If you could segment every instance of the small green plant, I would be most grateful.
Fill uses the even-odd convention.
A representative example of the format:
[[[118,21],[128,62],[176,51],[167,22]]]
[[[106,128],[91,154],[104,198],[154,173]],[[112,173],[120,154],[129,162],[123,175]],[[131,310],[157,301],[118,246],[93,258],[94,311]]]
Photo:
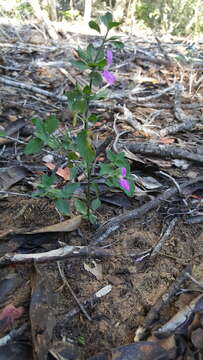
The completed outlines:
[[[38,187],[40,189],[32,196],[45,196],[56,201],[56,206],[61,213],[67,214],[69,210],[68,204],[68,200],[72,198],[76,198],[74,202],[76,210],[84,216],[90,223],[96,223],[95,211],[100,207],[101,203],[99,197],[99,187],[97,181],[98,177],[103,178],[108,186],[121,188],[128,196],[132,196],[134,191],[134,184],[132,175],[130,173],[130,166],[123,153],[115,153],[110,150],[107,154],[107,163],[97,163],[96,158],[96,152],[91,140],[91,126],[99,119],[97,115],[91,112],[90,105],[91,101],[103,98],[107,95],[102,91],[93,92],[93,85],[98,87],[102,84],[104,80],[111,86],[116,80],[114,76],[110,71],[113,61],[113,54],[111,50],[106,48],[108,44],[116,48],[120,48],[124,46],[119,40],[117,36],[109,37],[109,32],[112,28],[116,27],[121,23],[113,21],[112,14],[108,12],[100,19],[106,28],[106,32],[100,45],[89,44],[85,50],[79,48],[77,51],[78,58],[71,61],[72,65],[79,69],[88,71],[89,82],[87,86],[82,87],[76,84],[75,88],[67,93],[67,99],[69,108],[75,115],[74,120],[76,124],[79,118],[83,125],[76,138],[72,138],[68,132],[63,133],[59,128],[59,123],[55,116],[50,116],[44,121],[40,119],[33,119],[35,130],[34,135],[25,148],[25,153],[30,154],[40,152],[45,146],[55,150],[65,152],[67,159],[67,165],[71,170],[71,182],[60,189],[56,188],[56,177],[52,176],[44,175],[41,182]],[[84,173],[86,181],[83,187],[84,191],[82,199],[77,196],[76,191],[81,185],[77,180],[78,173]],[[95,21],[90,21],[89,26],[100,33],[100,24]]]

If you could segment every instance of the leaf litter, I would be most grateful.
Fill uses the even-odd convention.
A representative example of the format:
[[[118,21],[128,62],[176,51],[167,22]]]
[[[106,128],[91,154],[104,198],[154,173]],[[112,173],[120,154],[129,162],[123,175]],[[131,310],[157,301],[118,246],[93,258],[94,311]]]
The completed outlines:
[[[202,352],[202,284],[203,280],[202,253],[203,244],[202,227],[202,164],[203,160],[202,139],[202,116],[203,100],[201,91],[202,57],[202,41],[196,42],[192,52],[188,50],[189,40],[173,38],[171,42],[143,34],[142,38],[124,36],[125,48],[115,55],[117,63],[112,71],[117,81],[112,85],[107,102],[96,101],[91,104],[100,115],[99,125],[93,127],[92,132],[98,157],[106,158],[106,147],[112,147],[116,151],[122,150],[130,161],[135,181],[135,193],[132,199],[125,199],[121,193],[105,189],[100,183],[102,207],[98,214],[100,227],[90,231],[81,218],[74,215],[69,219],[60,219],[52,202],[46,199],[34,199],[29,196],[39,175],[57,169],[59,183],[69,181],[69,169],[63,166],[64,160],[52,152],[49,170],[44,164],[43,155],[26,156],[22,153],[24,145],[33,131],[31,119],[55,114],[64,128],[73,121],[72,116],[67,109],[65,92],[77,81],[84,85],[85,81],[84,74],[72,67],[69,60],[72,56],[76,42],[85,43],[89,37],[66,32],[66,38],[54,45],[50,42],[44,45],[43,34],[27,25],[19,29],[22,43],[18,43],[14,27],[8,30],[14,33],[10,42],[3,35],[7,28],[0,35],[3,64],[9,58],[15,69],[0,68],[1,120],[1,129],[7,136],[0,138],[1,190],[0,209],[1,213],[0,226],[1,235],[0,254],[1,275],[0,280],[0,323],[0,360],[19,359],[74,359],[151,359],[195,359]],[[66,287],[56,264],[59,260],[64,276],[71,288]],[[78,304],[84,306],[91,320],[87,320]],[[72,126],[72,135],[77,134],[77,127]]]

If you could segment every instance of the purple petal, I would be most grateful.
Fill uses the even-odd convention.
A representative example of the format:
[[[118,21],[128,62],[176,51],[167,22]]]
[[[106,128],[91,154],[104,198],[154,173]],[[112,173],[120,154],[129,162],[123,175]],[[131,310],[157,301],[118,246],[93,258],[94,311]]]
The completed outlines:
[[[121,168],[121,173],[123,177],[125,177],[127,172],[126,169],[127,168]]]
[[[125,189],[125,190],[130,191],[130,186],[129,182],[125,179],[121,177],[120,176],[119,182],[120,186]]]
[[[108,67],[112,65],[113,58],[113,54],[111,50],[108,50],[107,53],[107,61]]]
[[[116,79],[113,74],[111,74],[108,70],[104,70],[102,73],[102,75],[109,85],[112,85],[116,80]]]

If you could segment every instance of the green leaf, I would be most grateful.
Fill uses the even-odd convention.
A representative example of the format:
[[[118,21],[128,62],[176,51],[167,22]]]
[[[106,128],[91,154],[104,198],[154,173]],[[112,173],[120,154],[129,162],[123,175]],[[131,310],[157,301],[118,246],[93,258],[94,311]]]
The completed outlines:
[[[93,85],[98,86],[101,84],[102,84],[103,80],[101,75],[99,75],[101,74],[95,71],[93,71],[90,75],[91,80],[92,78]]]
[[[69,206],[67,201],[63,199],[59,199],[55,201],[56,208],[60,211],[59,212],[65,215],[67,215],[69,212]]]
[[[109,175],[113,174],[114,170],[111,164],[100,164],[100,168],[99,175],[102,176],[107,175],[111,176]]]
[[[70,180],[72,180],[76,177],[78,172],[78,168],[76,167],[74,167],[70,169]]]
[[[7,136],[5,131],[0,131],[0,137],[2,137]]]
[[[89,27],[95,30],[100,33],[101,31],[99,26],[98,23],[97,23],[94,21],[90,21],[89,23]]]
[[[107,60],[105,59],[104,59],[100,60],[100,61],[96,63],[96,65],[98,69],[99,71],[100,69],[100,71],[104,69],[104,68],[107,64]]]
[[[59,122],[56,117],[55,115],[50,115],[52,116],[49,116],[46,120],[44,124],[44,127],[48,134],[52,134],[59,126]]]
[[[48,134],[47,134],[44,126],[44,122],[42,120],[38,119],[33,119],[32,121],[35,126],[35,129],[36,127],[34,134],[35,132],[36,137],[38,137],[40,139],[46,144],[49,138]]]
[[[104,99],[108,96],[109,92],[106,90],[100,90],[102,91],[98,91],[95,95],[93,95],[92,101],[93,99],[96,100]]]
[[[91,114],[88,118],[88,122],[96,123],[98,120],[98,116],[95,114]]]
[[[91,61],[94,65],[96,55],[97,55],[98,50],[96,49],[92,43],[90,43],[87,48],[87,54],[89,58],[89,61],[87,61],[91,63]]]
[[[48,188],[52,186],[56,180],[56,176],[55,175],[51,175],[51,176],[45,174],[45,175],[42,176],[41,181],[41,185],[43,185],[43,187],[47,187]]]
[[[97,222],[97,218],[94,214],[90,213],[89,215],[89,219],[86,220],[89,220],[91,224],[95,224]]]
[[[75,101],[72,105],[72,110],[79,113],[84,114],[86,112],[87,108],[87,100],[85,99],[80,99],[82,100]]]
[[[34,197],[44,197],[46,195],[46,191],[43,189],[36,191],[34,193],[33,192],[31,196]]]
[[[27,155],[34,154],[40,152],[42,149],[44,144],[43,141],[38,138],[32,138],[27,144],[25,147],[24,152]]]
[[[111,30],[110,29],[109,25],[112,23],[113,18],[111,13],[110,12],[106,12],[106,14],[102,16],[101,15],[101,19],[102,23],[107,27],[107,29]]]
[[[108,28],[109,30],[113,28],[113,27],[117,27],[123,23],[121,22],[115,22],[111,21],[110,23],[109,21]]]
[[[111,41],[111,44],[116,48],[120,49],[124,48],[124,46],[123,42],[119,41]]]
[[[107,155],[108,160],[109,160],[116,166],[120,168],[122,167],[126,167],[126,168],[128,172],[130,167],[128,162],[125,158],[125,156],[124,152],[116,153],[112,152],[114,151],[109,151],[108,150]]]
[[[118,36],[113,36],[107,39],[109,41],[117,40],[121,38]]]
[[[88,211],[88,209],[84,201],[83,201],[79,199],[78,198],[75,202],[75,207],[77,211],[83,215],[87,215]]]
[[[92,163],[95,159],[96,155],[96,153],[88,137],[88,131],[86,130],[82,130],[77,136],[77,145],[79,152],[81,156],[85,161],[88,165]]]
[[[90,190],[95,193],[97,194],[99,191],[99,187],[97,183],[91,183],[90,186]]]
[[[70,63],[75,67],[81,70],[85,70],[90,68],[89,67],[86,63],[81,60],[70,60]]]
[[[72,161],[73,160],[78,160],[79,158],[79,157],[76,152],[72,151],[71,150],[68,154],[68,160]]]
[[[88,62],[89,60],[89,58],[86,51],[85,51],[79,47],[77,50],[77,52],[81,59],[85,61],[83,62]]]
[[[65,198],[72,197],[72,196],[76,190],[77,189],[80,187],[80,183],[72,183],[65,185],[62,189],[62,196]]]
[[[54,136],[50,136],[48,142],[47,140],[47,145],[51,148],[55,150],[60,149],[62,147],[63,147],[62,139],[58,138],[57,138]]]
[[[91,209],[95,211],[97,209],[101,206],[101,201],[97,198],[98,199],[94,199],[91,203]]]
[[[97,51],[97,58],[96,56],[97,63],[104,59],[105,59],[105,57],[104,50],[102,49],[97,49],[98,53]]]
[[[89,86],[85,86],[83,89],[83,94],[88,95],[92,94],[91,93],[91,90]]]
[[[81,99],[83,95],[80,90],[76,87],[75,89],[66,93],[67,98],[68,100],[68,104],[71,111],[73,111],[73,107],[74,103]]]

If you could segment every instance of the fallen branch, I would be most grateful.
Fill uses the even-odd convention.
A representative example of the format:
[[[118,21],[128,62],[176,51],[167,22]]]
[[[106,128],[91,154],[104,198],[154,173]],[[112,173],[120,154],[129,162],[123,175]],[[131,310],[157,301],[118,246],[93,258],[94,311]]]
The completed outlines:
[[[176,125],[169,126],[165,128],[160,131],[160,136],[163,137],[180,132],[194,129],[199,121],[195,120],[187,119],[184,123],[174,124]]]
[[[80,246],[66,246],[64,247],[46,252],[30,254],[6,254],[0,258],[0,267],[12,264],[33,263],[42,263],[59,260],[62,260],[69,257],[87,256],[98,257],[109,256],[111,255],[108,250],[105,250],[100,248],[96,248],[85,246],[84,247]]]
[[[144,328],[146,329],[151,328],[155,320],[159,319],[160,312],[162,308],[172,302],[173,298],[174,298],[184,282],[187,281],[188,277],[187,273],[191,274],[192,272],[192,266],[188,265],[179,275],[176,279],[170,286],[166,293],[165,293],[158,298],[156,302],[152,307],[146,317],[144,321]]]
[[[126,222],[133,219],[133,220],[141,217],[150,211],[158,207],[160,203],[169,199],[173,196],[177,195],[180,191],[176,186],[167,190],[161,195],[145,204],[140,207],[128,212],[127,214],[123,214],[113,218],[101,226],[99,228],[94,235],[92,242],[92,244],[101,242],[105,240],[110,235],[117,230]],[[191,187],[192,192],[192,185],[199,181],[203,181],[203,176],[201,176],[180,185],[181,195],[187,187]]]
[[[106,286],[102,288],[87,299],[82,303],[83,307],[87,307],[90,305],[92,308],[100,299],[100,298],[106,295],[112,290],[112,286],[110,285],[106,285]],[[63,320],[58,323],[62,326],[66,325],[64,324],[80,312],[80,309],[78,308],[74,308],[71,310],[66,314],[64,316]]]
[[[132,101],[131,102],[131,106],[135,106],[136,105],[138,107],[150,108],[159,109],[173,109],[174,107],[174,105],[173,104],[159,103],[145,103],[140,102],[140,103],[135,99],[133,100],[136,102],[132,103]],[[195,104],[182,104],[182,108],[188,110],[197,110],[203,108],[203,103],[197,103]]]
[[[10,78],[0,77],[0,83],[4,84],[5,85],[14,87],[19,88],[26,90],[28,90],[32,92],[37,93],[44,96],[53,98],[63,102],[67,101],[67,97],[65,96],[59,96],[54,94],[50,92],[39,88],[31,85],[9,79]]]
[[[149,156],[157,156],[160,158],[164,158],[183,159],[193,161],[199,163],[203,163],[203,156],[197,153],[186,150],[183,149],[177,146],[172,145],[160,144],[154,144],[147,142],[142,143],[140,142],[132,142],[134,143],[127,144],[120,146],[120,149],[124,150],[124,148],[126,148],[133,153],[138,154],[140,154]]]

